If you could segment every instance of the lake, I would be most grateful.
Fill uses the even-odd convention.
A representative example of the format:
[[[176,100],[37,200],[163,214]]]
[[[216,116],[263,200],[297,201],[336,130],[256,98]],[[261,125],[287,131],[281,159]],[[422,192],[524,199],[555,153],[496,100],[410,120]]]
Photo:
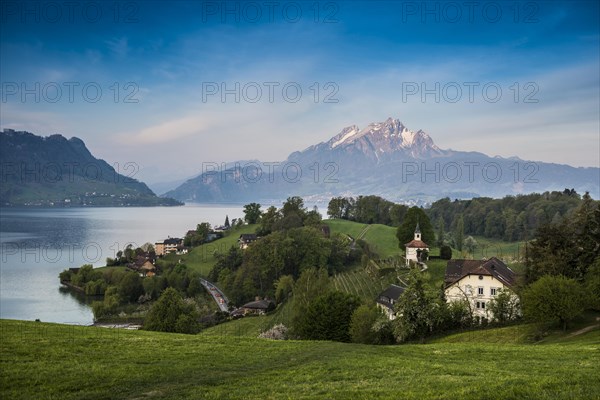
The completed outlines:
[[[90,299],[80,298],[61,288],[57,275],[66,268],[88,264],[103,266],[107,257],[114,257],[118,250],[122,250],[131,242],[135,248],[147,242],[154,243],[169,237],[181,237],[200,222],[208,222],[214,226],[223,225],[226,214],[230,219],[243,217],[243,205],[190,204],[180,207],[85,208],[39,209],[0,208],[0,318],[14,319],[89,325],[94,321],[89,303]]]

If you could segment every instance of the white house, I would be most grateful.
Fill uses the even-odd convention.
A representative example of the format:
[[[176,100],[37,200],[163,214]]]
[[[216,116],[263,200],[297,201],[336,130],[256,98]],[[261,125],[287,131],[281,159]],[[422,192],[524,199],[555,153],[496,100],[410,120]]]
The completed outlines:
[[[414,233],[414,239],[410,242],[405,244],[406,252],[405,258],[407,267],[410,263],[410,261],[417,262],[423,261],[422,252],[429,252],[429,248],[427,244],[421,240],[421,233],[419,223],[417,223]]]
[[[500,260],[494,257],[487,260],[449,260],[447,264],[445,279],[445,294],[448,302],[454,301],[467,300],[475,317],[490,319],[492,315],[488,308],[490,302],[498,294],[500,290],[509,290],[514,293],[513,288],[516,282],[516,274]]]

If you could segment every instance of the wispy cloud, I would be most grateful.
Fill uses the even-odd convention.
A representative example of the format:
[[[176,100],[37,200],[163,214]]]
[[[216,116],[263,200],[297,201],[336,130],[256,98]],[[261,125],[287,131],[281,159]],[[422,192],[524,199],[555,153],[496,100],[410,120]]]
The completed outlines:
[[[128,39],[125,37],[121,37],[119,38],[113,38],[105,42],[109,50],[115,55],[119,58],[126,58],[131,50],[130,48]]]

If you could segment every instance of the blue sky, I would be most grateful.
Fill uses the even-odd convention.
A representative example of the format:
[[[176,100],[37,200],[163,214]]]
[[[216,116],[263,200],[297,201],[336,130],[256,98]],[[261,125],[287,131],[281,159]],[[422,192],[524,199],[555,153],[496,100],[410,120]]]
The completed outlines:
[[[427,131],[439,147],[581,166],[600,166],[600,35],[598,2],[502,2],[304,1],[251,2],[191,1],[57,2],[13,2],[2,2],[0,31],[1,127],[27,130],[44,135],[55,133],[82,138],[94,154],[112,163],[136,162],[140,167],[137,177],[150,183],[193,176],[201,170],[202,162],[223,162],[241,159],[284,160],[289,153],[329,139],[346,126],[398,118],[410,129]]]

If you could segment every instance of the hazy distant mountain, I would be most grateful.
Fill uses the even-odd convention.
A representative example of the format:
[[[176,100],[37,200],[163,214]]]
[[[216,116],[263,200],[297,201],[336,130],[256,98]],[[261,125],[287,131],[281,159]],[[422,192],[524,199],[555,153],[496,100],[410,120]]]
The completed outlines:
[[[390,118],[383,122],[373,123],[362,129],[354,125],[345,128],[329,140],[290,154],[286,160],[277,164],[257,162],[231,163],[225,171],[217,168],[213,171],[207,171],[165,194],[183,201],[246,201],[282,199],[292,195],[298,195],[315,200],[325,200],[338,195],[379,195],[394,201],[421,203],[448,196],[452,198],[467,198],[483,196],[502,197],[506,195],[573,188],[580,193],[589,191],[595,199],[599,197],[600,168],[576,168],[566,165],[527,161],[516,158],[491,157],[481,153],[439,149],[429,135],[421,130],[411,131],[396,119]]]
[[[68,140],[59,134],[46,137],[37,136],[31,133],[6,129],[0,135],[0,167],[2,183],[0,191],[0,204],[6,206],[134,206],[181,205],[177,200],[157,197],[145,184],[134,179],[120,174],[110,165],[103,160],[97,159],[90,153],[82,140],[74,137]]]

